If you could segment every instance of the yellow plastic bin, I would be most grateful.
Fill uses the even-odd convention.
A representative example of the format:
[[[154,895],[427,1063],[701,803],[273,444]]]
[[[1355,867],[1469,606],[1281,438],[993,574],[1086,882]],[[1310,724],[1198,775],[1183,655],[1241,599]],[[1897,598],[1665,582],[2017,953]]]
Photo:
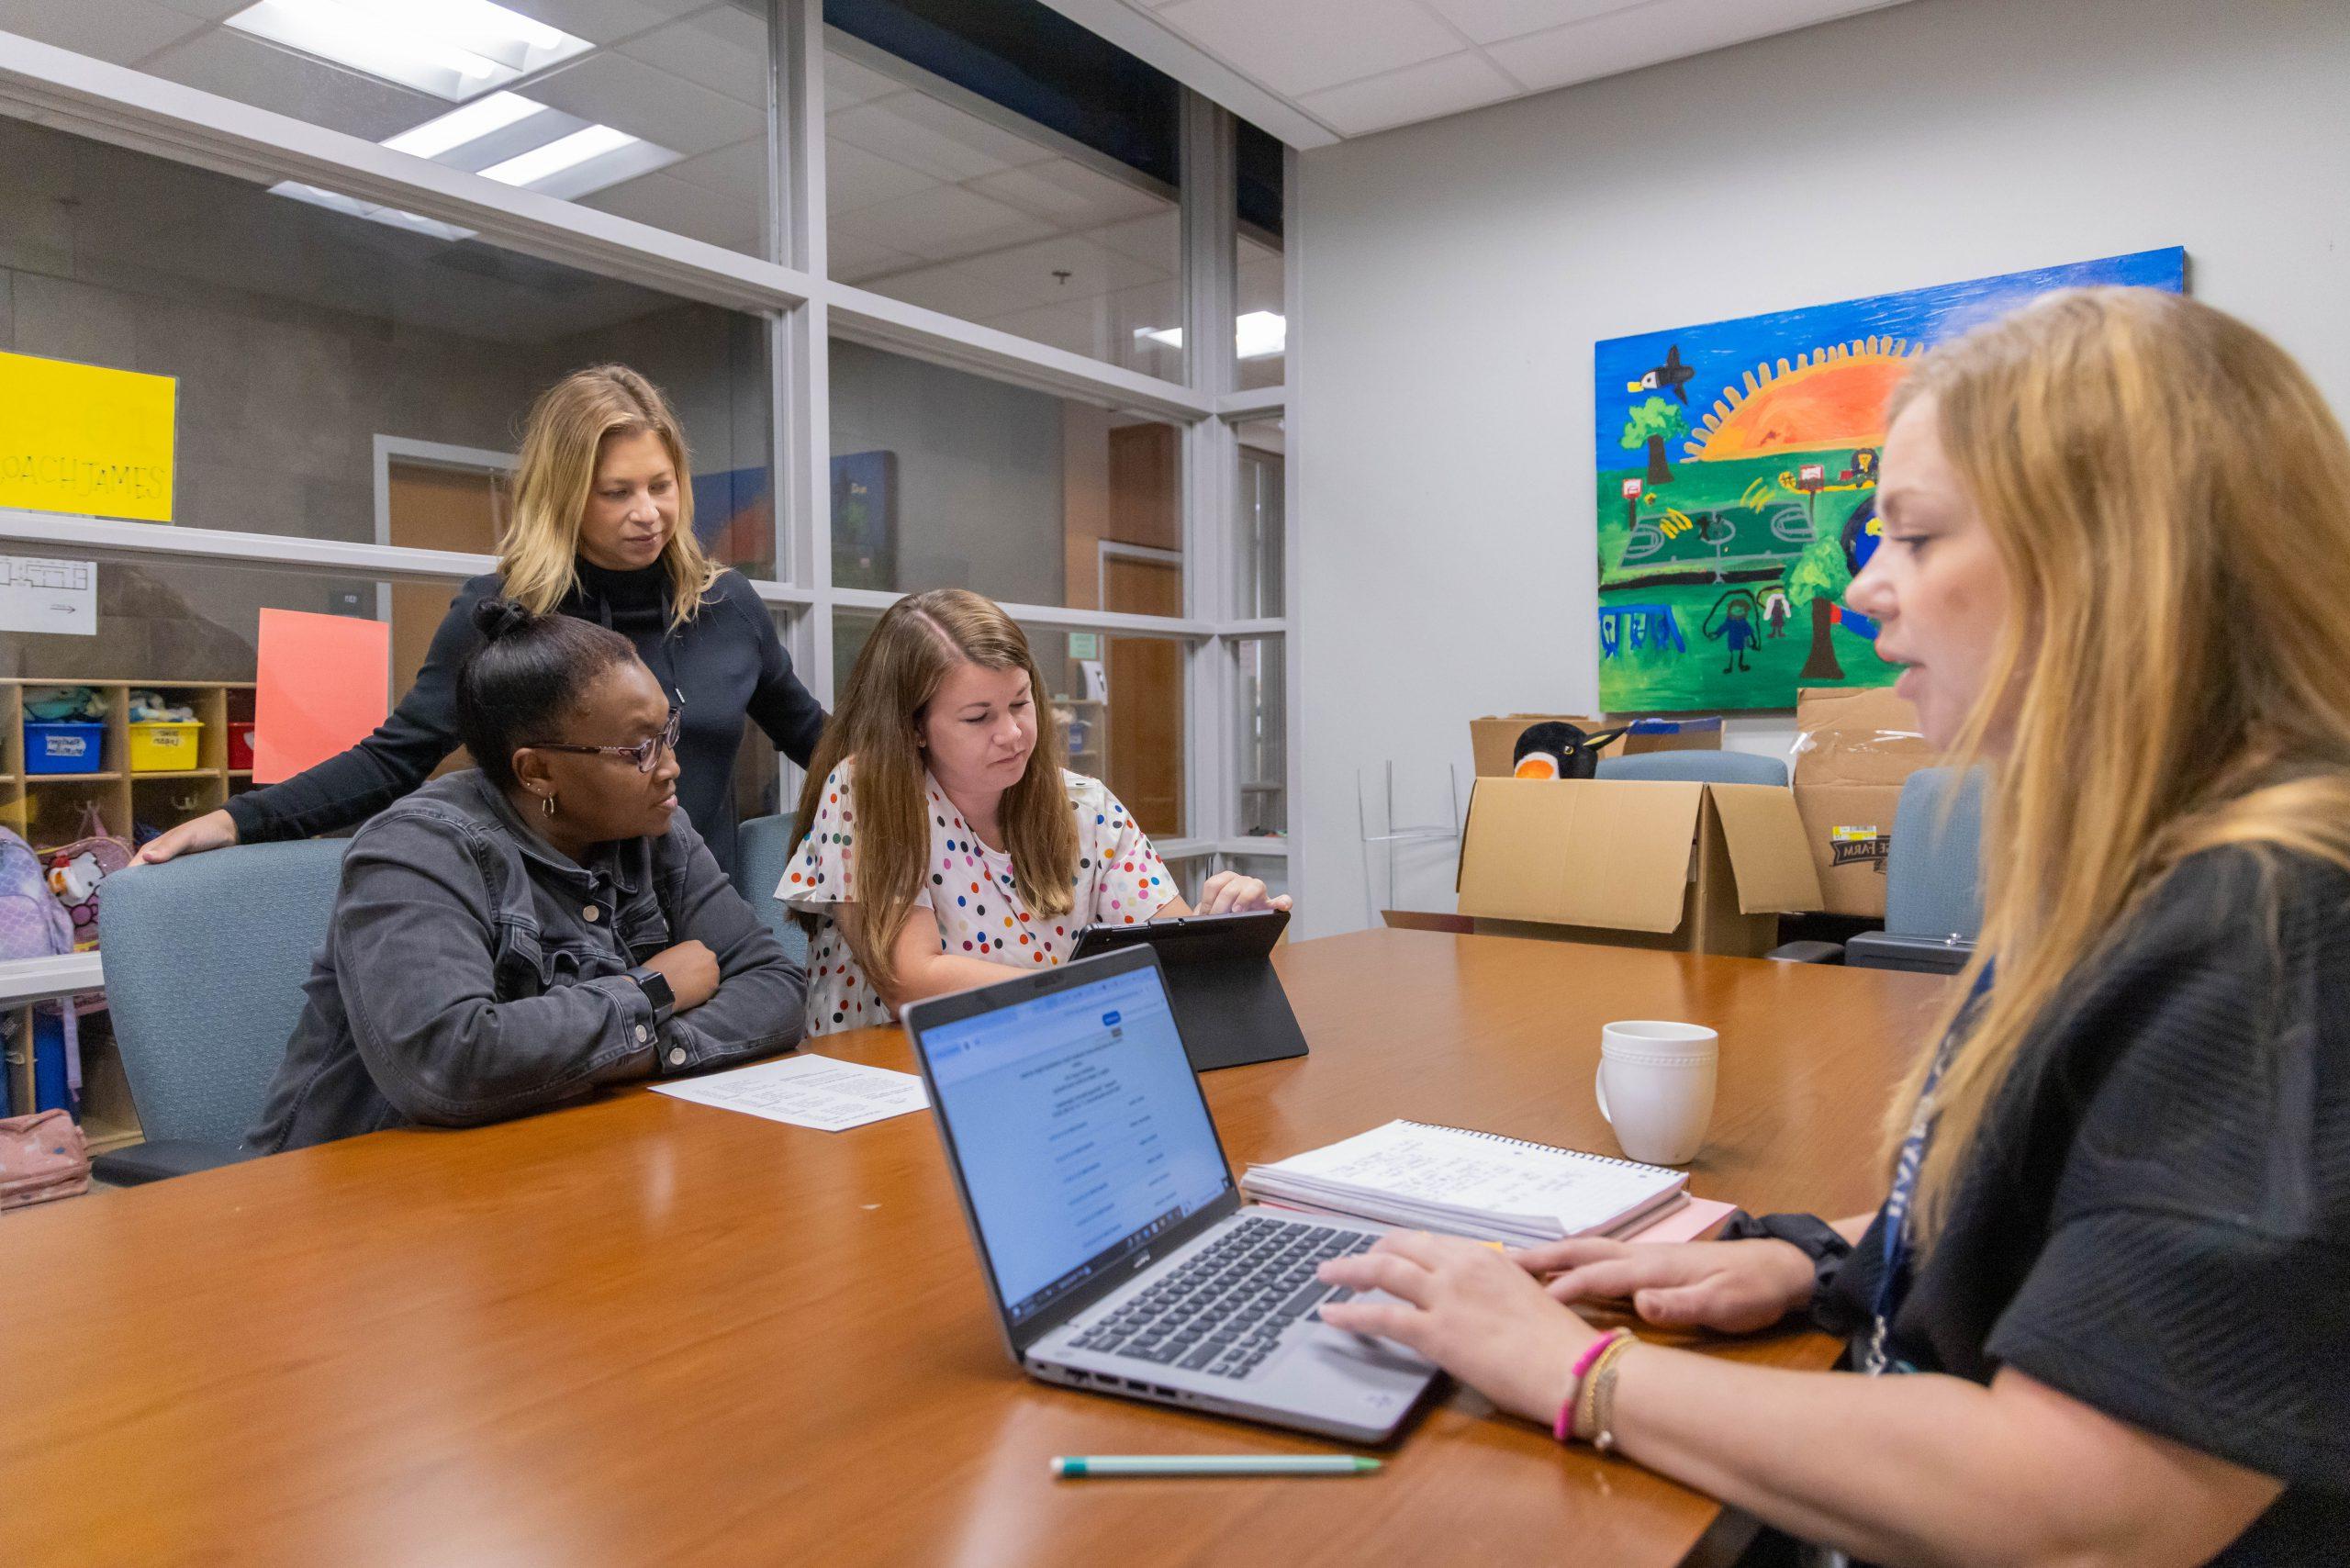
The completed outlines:
[[[128,725],[129,767],[133,773],[189,771],[198,767],[200,721],[174,722],[131,722]]]

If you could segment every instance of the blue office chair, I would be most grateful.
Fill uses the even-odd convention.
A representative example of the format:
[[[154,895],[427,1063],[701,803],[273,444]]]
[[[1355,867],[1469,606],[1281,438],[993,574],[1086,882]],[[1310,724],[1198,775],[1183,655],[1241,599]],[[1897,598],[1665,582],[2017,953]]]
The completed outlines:
[[[1645,753],[1632,756],[1603,758],[1597,763],[1596,777],[1603,780],[1650,780],[1762,785],[1785,788],[1789,780],[1785,763],[1778,758],[1743,752],[1685,750]]]
[[[1982,924],[1980,872],[1986,777],[1980,769],[1962,778],[1955,768],[1921,768],[1908,778],[1899,795],[1886,862],[1887,910],[1884,929],[1854,935],[1842,944],[1805,942],[1788,944],[1770,955],[1790,960],[1954,974],[1970,959]]]
[[[230,847],[108,878],[104,890],[104,961],[114,1034],[147,1141],[94,1160],[94,1174],[118,1186],[141,1183],[241,1159],[240,1139],[255,1121],[304,1004],[304,985],[329,929],[347,840],[317,840]]]
[[[748,820],[739,825],[733,880],[737,890],[776,935],[793,961],[805,968],[808,956],[808,937],[774,893],[785,874],[796,813],[783,812]]]

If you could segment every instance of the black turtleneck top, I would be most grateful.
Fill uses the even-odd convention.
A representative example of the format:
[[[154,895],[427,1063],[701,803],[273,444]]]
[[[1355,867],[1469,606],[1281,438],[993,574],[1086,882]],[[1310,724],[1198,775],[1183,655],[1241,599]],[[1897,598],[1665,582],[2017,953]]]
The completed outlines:
[[[696,619],[672,627],[668,614],[669,581],[661,565],[627,572],[608,571],[582,559],[577,563],[578,588],[557,607],[562,611],[626,634],[650,669],[682,707],[678,800],[722,867],[732,872],[736,859],[733,775],[747,714],[797,764],[808,763],[826,717],[821,706],[795,677],[768,610],[742,574],[729,570],[711,587]],[[435,636],[413,687],[380,728],[359,745],[279,784],[233,797],[227,806],[243,843],[306,837],[357,825],[415,789],[461,744],[453,727],[456,673],[480,640],[470,620],[475,604],[501,588],[494,574],[464,583]]]

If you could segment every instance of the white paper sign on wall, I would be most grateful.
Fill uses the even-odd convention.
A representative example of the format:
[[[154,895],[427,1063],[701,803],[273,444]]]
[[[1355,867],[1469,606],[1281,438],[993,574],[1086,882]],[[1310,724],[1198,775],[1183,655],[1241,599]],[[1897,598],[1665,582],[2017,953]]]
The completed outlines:
[[[95,635],[96,632],[96,600],[97,564],[90,561],[0,554],[0,631],[56,634]]]

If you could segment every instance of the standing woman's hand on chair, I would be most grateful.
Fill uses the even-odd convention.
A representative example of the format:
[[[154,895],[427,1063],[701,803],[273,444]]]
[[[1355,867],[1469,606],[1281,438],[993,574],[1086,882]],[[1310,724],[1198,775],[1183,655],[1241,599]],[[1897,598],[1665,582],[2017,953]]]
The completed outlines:
[[[224,810],[217,810],[169,829],[135,852],[130,866],[160,864],[176,857],[233,846],[238,842],[238,831],[233,818]]]

